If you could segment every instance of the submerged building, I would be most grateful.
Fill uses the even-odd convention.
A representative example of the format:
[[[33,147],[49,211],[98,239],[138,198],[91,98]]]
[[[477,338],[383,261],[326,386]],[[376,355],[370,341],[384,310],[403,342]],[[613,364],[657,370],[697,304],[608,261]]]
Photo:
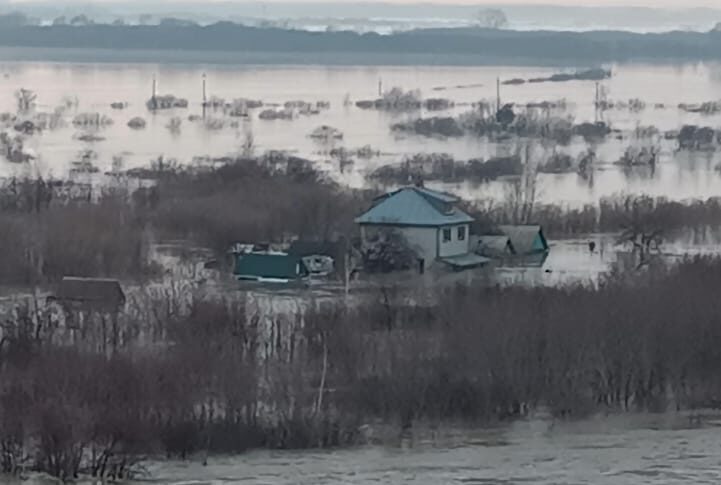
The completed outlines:
[[[474,219],[458,207],[459,199],[455,196],[421,187],[416,186],[402,188],[377,198],[370,209],[354,220],[360,226],[362,245],[367,247],[373,244],[385,234],[392,232],[401,235],[417,258],[418,267],[421,272],[439,262],[444,263],[455,270],[480,266],[486,263],[488,259],[474,253],[470,246],[470,226]]]

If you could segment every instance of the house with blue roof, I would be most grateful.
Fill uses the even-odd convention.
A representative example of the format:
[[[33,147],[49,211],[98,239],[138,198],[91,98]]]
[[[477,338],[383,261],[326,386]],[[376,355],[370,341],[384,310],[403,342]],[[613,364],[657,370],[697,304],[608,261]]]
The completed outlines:
[[[470,226],[474,219],[458,207],[459,199],[455,196],[417,186],[399,189],[377,198],[370,209],[354,220],[360,227],[363,246],[372,244],[386,231],[391,230],[402,235],[417,257],[420,270],[422,271],[440,261],[455,269],[462,269],[484,265],[489,259],[475,254],[470,248]]]

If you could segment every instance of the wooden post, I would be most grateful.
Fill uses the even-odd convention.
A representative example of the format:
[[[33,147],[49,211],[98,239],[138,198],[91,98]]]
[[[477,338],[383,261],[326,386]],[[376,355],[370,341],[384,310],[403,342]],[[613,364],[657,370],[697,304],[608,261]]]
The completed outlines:
[[[206,75],[207,74],[203,73],[202,78],[202,103],[203,117],[204,119],[206,115],[206,111],[208,104],[207,100],[206,79]]]
[[[151,96],[153,110],[157,110],[157,100],[156,102],[157,94],[157,80],[155,75],[153,76],[152,85],[152,98]]]
[[[599,120],[600,100],[600,88],[598,80],[595,84],[595,99],[594,103],[595,109],[595,121],[597,124]]]
[[[351,262],[350,253],[350,248],[346,242],[344,250],[344,289],[345,305],[348,305],[349,290],[350,282],[350,266]]]

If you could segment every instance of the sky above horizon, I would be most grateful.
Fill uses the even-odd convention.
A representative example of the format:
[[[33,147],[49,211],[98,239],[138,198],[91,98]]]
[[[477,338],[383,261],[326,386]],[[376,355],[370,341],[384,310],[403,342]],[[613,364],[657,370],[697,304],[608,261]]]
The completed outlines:
[[[403,3],[407,4],[420,3],[440,4],[490,5],[498,6],[509,5],[525,5],[584,6],[658,7],[665,8],[721,7],[721,0],[368,0],[372,3]],[[113,3],[140,3],[169,5],[187,3],[198,3],[199,0],[71,0],[67,2],[62,0],[56,0],[55,4],[71,3],[75,4],[80,3],[94,4]],[[339,3],[355,3],[359,4],[366,3],[362,0],[264,0],[270,3],[314,3],[318,2]],[[261,0],[204,0],[210,3],[259,3]],[[8,3],[22,4],[33,3],[48,3],[48,0],[8,0]]]

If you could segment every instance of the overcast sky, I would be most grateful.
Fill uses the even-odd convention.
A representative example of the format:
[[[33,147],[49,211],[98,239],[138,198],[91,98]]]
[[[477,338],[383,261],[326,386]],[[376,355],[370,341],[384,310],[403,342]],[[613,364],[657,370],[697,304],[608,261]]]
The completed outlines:
[[[502,5],[560,5],[583,6],[635,6],[658,7],[676,7],[680,8],[699,7],[716,7],[721,8],[721,0],[369,0],[374,2],[401,3],[470,4],[481,5],[487,4]],[[121,3],[130,1],[139,3],[172,5],[187,2],[198,3],[198,0],[81,0],[71,0],[71,3]],[[264,0],[270,3],[277,2],[295,2],[299,3],[308,2],[323,2],[364,3],[364,0]],[[238,3],[243,3],[247,1],[257,3],[262,0],[204,0],[209,2]],[[46,4],[48,0],[9,0],[9,3],[32,3],[38,1]],[[57,4],[62,4],[64,0],[58,0]]]
[[[721,7],[721,0],[575,0],[498,0],[491,2],[484,2],[484,3],[507,4],[544,5],[562,5],[585,6],[635,6],[658,7]],[[465,3],[479,3],[470,1]],[[439,0],[438,3],[443,3],[443,1]]]
[[[56,0],[52,2],[59,6],[64,3],[79,4],[129,3],[140,3],[170,6],[191,3],[197,4],[202,1],[212,3],[319,3],[324,2],[331,3],[335,2],[361,4],[368,2],[377,3],[397,3],[410,4],[419,3],[469,5],[492,5],[496,6],[511,5],[556,5],[579,6],[604,6],[627,7],[632,6],[651,7],[674,8],[713,7],[721,9],[721,0],[66,0]],[[50,0],[0,0],[0,3],[20,4],[39,3],[51,3]]]

